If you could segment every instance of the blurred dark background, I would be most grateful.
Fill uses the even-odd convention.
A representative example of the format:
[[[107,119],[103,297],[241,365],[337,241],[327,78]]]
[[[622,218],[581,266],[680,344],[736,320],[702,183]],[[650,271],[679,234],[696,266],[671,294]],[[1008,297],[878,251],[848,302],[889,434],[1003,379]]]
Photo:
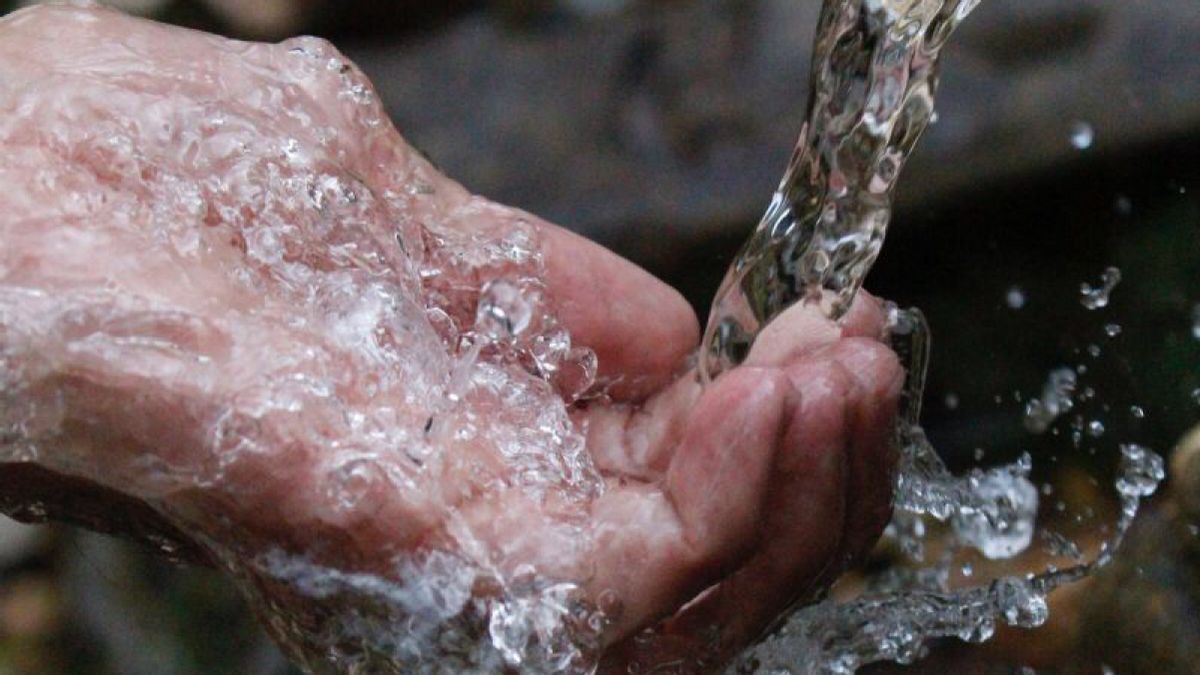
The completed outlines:
[[[1166,454],[1179,444],[1175,465],[1187,468],[1186,453],[1200,454],[1200,442],[1178,444],[1200,418],[1200,6],[1193,0],[985,0],[947,48],[938,115],[905,172],[887,246],[867,284],[875,293],[926,311],[935,339],[924,420],[935,443],[955,466],[1004,460],[1029,450],[1056,489],[1070,491],[1077,475],[1107,476],[1118,442],[1142,442]],[[701,315],[729,260],[760,214],[782,170],[801,122],[817,0],[259,0],[126,0],[110,3],[145,16],[247,39],[277,40],[300,32],[328,37],[371,77],[401,133],[474,191],[528,209],[592,237],[643,265],[683,291]],[[291,672],[226,585],[205,571],[181,570],[124,543],[57,527],[29,528],[5,522],[0,529],[0,673],[284,673]],[[1005,635],[989,649],[936,648],[932,659],[906,672],[1041,672],[1194,673],[1200,652],[1200,561],[1190,503],[1183,475],[1143,524],[1107,580],[1092,583],[1088,604],[1067,598],[1052,628],[1026,635]],[[1049,433],[1035,437],[1024,430],[1020,414],[1052,368],[1081,369],[1080,388],[1096,392]],[[1078,303],[1081,282],[1096,284],[1107,265],[1124,274],[1108,308],[1091,312]],[[1069,437],[1095,419],[1105,428],[1074,447]],[[0,13],[22,3],[0,2]]]

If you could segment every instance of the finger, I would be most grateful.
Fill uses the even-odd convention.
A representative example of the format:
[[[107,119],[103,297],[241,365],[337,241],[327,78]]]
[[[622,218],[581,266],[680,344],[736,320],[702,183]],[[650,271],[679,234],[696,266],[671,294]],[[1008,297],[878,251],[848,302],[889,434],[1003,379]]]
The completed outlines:
[[[623,404],[591,407],[581,417],[587,432],[589,450],[601,471],[650,480],[660,477],[668,464],[695,402],[703,389],[693,374],[688,373],[641,405]],[[815,305],[798,305],[789,309],[763,330],[745,365],[766,367],[787,366],[820,349],[829,347],[845,336],[881,336],[883,329],[883,314],[880,301],[861,291],[850,310],[839,324],[825,317]]]
[[[668,470],[662,490],[639,482],[611,491],[597,501],[592,512],[596,523],[594,591],[598,594],[612,589],[625,605],[612,630],[612,638],[620,637],[663,616],[741,564],[757,542],[763,520],[764,498],[783,427],[785,410],[794,404],[795,393],[782,372],[746,368],[730,374],[703,394]]]
[[[587,435],[587,446],[598,469],[607,474],[621,475],[646,481],[657,481],[664,477],[674,452],[679,446],[696,404],[705,390],[697,378],[689,374],[682,376],[674,383],[642,404],[630,403],[616,403],[589,407],[578,416]]]
[[[799,392],[799,405],[792,413],[771,477],[763,546],[748,563],[668,622],[658,640],[640,642],[630,641],[620,646],[621,658],[651,663],[683,658],[698,668],[706,662],[717,662],[758,635],[766,624],[810,588],[813,582],[834,564],[840,550],[845,514],[846,433],[847,397],[855,386],[849,374],[833,359],[802,363],[789,373]]]
[[[763,547],[746,565],[670,620],[655,640],[626,641],[609,657],[610,665],[635,659],[643,664],[682,660],[701,665],[719,663],[759,636],[792,604],[810,597],[844,570],[851,558],[862,556],[876,539],[890,511],[892,451],[889,436],[902,374],[894,356],[879,343],[854,337],[822,351],[820,355],[793,365],[787,372],[800,394],[800,406],[791,420],[773,470]]]
[[[797,303],[766,325],[759,334],[746,360],[746,365],[770,366],[783,366],[844,337],[869,337],[882,338],[884,317],[881,304],[878,300],[864,291],[860,291],[848,312],[838,321],[831,320],[822,313],[817,303]]]
[[[546,278],[558,317],[570,332],[573,340],[594,350],[598,356],[600,378],[611,382],[608,392],[615,400],[639,400],[663,387],[682,372],[687,358],[699,342],[699,329],[696,317],[690,306],[678,292],[629,261],[578,235],[544,222],[540,223]]]
[[[904,373],[895,353],[872,338],[856,337],[844,339],[831,348],[831,354],[854,380],[856,389],[847,402],[849,452],[848,457],[850,469],[847,475],[847,512],[843,567],[849,567],[866,556],[889,519],[892,511],[892,491],[897,449],[895,445],[895,419],[900,391],[904,380]]]
[[[839,321],[842,337],[865,337],[880,340],[884,338],[886,315],[883,302],[864,289],[859,291],[847,313]]]

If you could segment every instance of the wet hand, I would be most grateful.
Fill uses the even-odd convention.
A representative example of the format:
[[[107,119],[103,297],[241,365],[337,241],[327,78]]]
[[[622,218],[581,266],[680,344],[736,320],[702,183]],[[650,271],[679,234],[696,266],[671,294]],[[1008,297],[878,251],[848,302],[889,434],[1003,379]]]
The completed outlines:
[[[469,573],[466,597],[436,605],[445,614],[511,610],[514,588],[534,577],[536,593],[561,583],[575,606],[597,610],[597,622],[566,635],[613,670],[675,662],[692,671],[712,667],[757,636],[788,605],[811,596],[870,548],[890,513],[891,427],[903,372],[882,341],[882,310],[864,294],[840,325],[797,307],[767,328],[746,364],[703,388],[686,364],[698,341],[696,318],[680,295],[629,262],[554,225],[475,196],[443,176],[398,137],[362,76],[326,43],[308,39],[258,46],[133,20],[104,10],[56,7],[24,11],[0,21],[0,406],[0,442],[9,475],[28,464],[135,501],[234,574],[253,579],[264,608],[303,627],[271,625],[277,636],[311,666],[343,643],[312,645],[346,608],[301,582],[290,561],[392,583],[406,595],[444,583],[429,562],[451,560]],[[104,527],[104,513],[73,514],[51,509]]]

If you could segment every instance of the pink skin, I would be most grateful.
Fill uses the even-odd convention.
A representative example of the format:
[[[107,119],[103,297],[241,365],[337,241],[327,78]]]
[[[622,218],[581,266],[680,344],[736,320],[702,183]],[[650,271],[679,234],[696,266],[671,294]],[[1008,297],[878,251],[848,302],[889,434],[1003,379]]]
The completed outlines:
[[[289,80],[290,45],[254,45],[133,20],[105,10],[42,7],[0,20],[0,314],[0,378],[13,371],[42,416],[64,431],[38,447],[43,466],[154,504],[179,522],[253,550],[281,546],[347,569],[382,571],[404,552],[453,545],[444,528],[449,510],[458,512],[503,568],[529,564],[550,575],[577,582],[593,599],[614,591],[623,606],[604,633],[606,670],[685,659],[685,670],[712,667],[755,638],[779,612],[815,593],[871,547],[888,516],[893,458],[890,431],[903,374],[893,353],[883,345],[880,304],[864,293],[840,325],[797,307],[767,328],[747,363],[705,388],[681,368],[698,341],[697,321],[681,296],[642,270],[591,242],[527,214],[474,197],[431,167],[401,139],[376,106],[346,101],[335,74]],[[297,289],[296,270],[346,270],[355,294],[368,295],[369,283],[383,278],[419,308],[424,294],[393,234],[398,227],[411,245],[432,228],[444,234],[503,233],[524,225],[538,235],[551,307],[576,344],[594,349],[610,399],[570,410],[609,489],[584,504],[534,500],[519,490],[478,489],[468,465],[502,480],[510,469],[487,444],[446,440],[447,455],[467,458],[431,480],[416,471],[412,490],[378,483],[349,508],[331,506],[323,445],[355,440],[341,421],[348,410],[379,414],[381,398],[399,425],[422,426],[430,405],[414,382],[450,357],[430,327],[380,329],[394,349],[442,349],[413,372],[390,373],[384,346],[348,344]],[[315,154],[310,164],[359,182],[372,194],[398,197],[357,201],[358,230],[330,231],[297,206],[265,199],[222,144],[227,126],[272,143],[294,139]],[[282,260],[254,259],[254,224],[270,208],[292,223]],[[335,383],[340,409],[306,398],[272,375],[285,362],[289,373],[320,374]],[[192,210],[163,202],[159,190],[179,176],[203,189]],[[217,481],[181,484],[146,477],[149,459],[194,476],[220,476]],[[259,402],[295,394],[303,400],[303,413],[250,413]],[[560,525],[585,521],[593,545],[575,550],[563,545]],[[215,474],[223,442],[250,442],[255,447]],[[629,636],[653,625],[657,638],[635,641]],[[133,153],[109,142],[115,136],[132,139]],[[218,112],[226,127],[205,128]]]

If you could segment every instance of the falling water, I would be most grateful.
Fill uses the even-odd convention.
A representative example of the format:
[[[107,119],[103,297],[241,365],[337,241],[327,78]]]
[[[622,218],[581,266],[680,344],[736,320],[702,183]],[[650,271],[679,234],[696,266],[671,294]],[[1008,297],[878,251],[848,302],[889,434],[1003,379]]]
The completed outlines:
[[[979,0],[828,0],[822,8],[814,44],[808,114],[784,176],[759,224],[734,261],[715,297],[706,332],[700,368],[708,377],[742,361],[762,326],[797,301],[816,302],[834,319],[845,313],[881,248],[891,214],[893,192],[902,167],[932,117],[940,51],[955,28],[976,6]]]

